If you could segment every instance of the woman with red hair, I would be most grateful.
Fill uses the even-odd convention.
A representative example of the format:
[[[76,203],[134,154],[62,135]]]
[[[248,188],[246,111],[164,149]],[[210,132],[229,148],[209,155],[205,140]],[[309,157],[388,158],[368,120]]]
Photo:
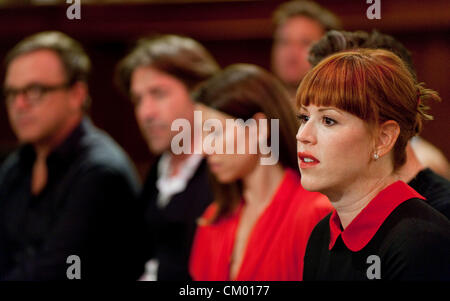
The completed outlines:
[[[409,139],[420,131],[423,120],[431,118],[426,114],[424,101],[440,99],[437,93],[418,84],[399,57],[388,51],[362,49],[335,54],[322,61],[306,75],[299,88],[297,95],[297,105],[301,122],[297,135],[298,160],[302,176],[301,183],[306,190],[321,192],[327,196],[335,209],[315,227],[309,239],[304,260],[304,280],[358,280],[377,279],[450,280],[450,223],[444,216],[422,201],[423,197],[402,181],[396,172],[405,162],[405,148]]]

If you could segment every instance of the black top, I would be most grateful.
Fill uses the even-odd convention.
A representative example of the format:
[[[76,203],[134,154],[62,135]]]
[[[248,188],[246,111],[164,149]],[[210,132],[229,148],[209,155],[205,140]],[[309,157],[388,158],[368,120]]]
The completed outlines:
[[[133,165],[121,148],[105,133],[94,127],[86,117],[66,140],[49,155],[47,160],[48,174],[47,184],[39,195],[33,196],[31,192],[31,183],[32,169],[35,158],[34,148],[27,144],[7,158],[0,170],[0,280],[48,280],[67,279],[67,269],[74,261],[66,262],[69,255],[77,255],[80,260],[81,279],[137,278],[135,267],[127,254],[131,243],[130,237],[136,212],[136,199],[139,187]]]
[[[426,202],[431,206],[443,214],[450,220],[450,181],[442,177],[431,170],[432,169],[427,168],[420,171],[408,184],[415,190],[420,194],[426,198]]]
[[[174,195],[171,199],[167,206],[161,209],[157,205],[158,190],[156,186],[157,176],[157,168],[160,157],[152,167],[145,182],[141,197],[141,201],[144,207],[146,228],[148,232],[146,241],[145,258],[147,260],[153,258],[159,261],[157,280],[189,280],[188,264],[192,244],[197,224],[195,223],[213,199],[213,193],[209,183],[207,161],[203,159],[192,177],[189,181],[184,191]]]
[[[395,192],[374,200],[342,231],[336,211],[324,218],[314,229],[309,239],[304,260],[304,280],[368,280],[372,279],[393,280],[450,280],[450,223],[445,217],[418,198],[397,201]]]

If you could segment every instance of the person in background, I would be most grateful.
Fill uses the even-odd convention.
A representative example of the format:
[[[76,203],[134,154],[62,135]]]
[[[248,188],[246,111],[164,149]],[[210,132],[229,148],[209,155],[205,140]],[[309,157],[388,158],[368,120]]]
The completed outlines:
[[[0,166],[4,161],[16,148],[16,146],[8,145],[0,145]]]
[[[436,173],[450,181],[450,164],[446,157],[442,152],[442,151],[421,136],[415,136],[410,140],[410,144],[419,161],[421,165],[428,168],[432,170]]]
[[[281,80],[287,89],[294,104],[295,96],[299,83],[311,67],[308,61],[308,51],[311,45],[322,37],[329,30],[341,28],[340,21],[334,14],[312,1],[305,1],[296,0],[286,2],[280,5],[273,14],[274,32],[274,38],[272,50],[272,70],[277,77]]]
[[[287,92],[279,81],[268,72],[254,65],[236,64],[228,67],[205,83],[195,92],[194,97],[205,118],[205,122],[217,121],[222,131],[211,133],[225,146],[231,142],[236,146],[231,153],[218,151],[208,152],[207,159],[214,185],[214,203],[210,205],[200,220],[192,250],[190,262],[190,271],[193,279],[203,281],[249,280],[253,281],[266,280],[302,280],[303,257],[309,234],[318,221],[331,211],[331,203],[322,195],[306,191],[300,184],[300,175],[297,168],[295,141],[295,133],[298,127]],[[271,145],[272,153],[277,160],[265,162],[268,156],[261,149],[261,145]],[[236,126],[232,125],[237,119],[247,123]],[[240,132],[245,134],[242,140],[234,135]],[[252,144],[252,138],[258,141],[259,149]],[[244,147],[245,151],[238,153],[237,147]],[[272,121],[278,121],[278,126],[273,125]]]
[[[436,159],[432,161],[440,161],[439,166],[449,166],[444,156],[434,147],[426,152],[427,157],[423,158],[424,153],[414,148],[414,136],[408,143],[406,147],[406,161],[404,165],[396,171],[400,175],[401,179],[426,198],[427,203],[450,219],[450,182],[432,170],[436,165],[432,164],[428,164],[426,158],[429,156],[434,155]],[[399,56],[407,66],[412,76],[416,79],[416,74],[410,53],[403,45],[391,36],[375,31],[368,33],[363,31],[349,32],[331,30],[323,38],[313,45],[310,51],[309,60],[312,66],[315,66],[326,57],[340,51],[359,48],[382,49],[390,50]],[[420,106],[425,107],[426,103],[422,102]]]
[[[189,93],[200,84],[220,70],[217,63],[206,49],[196,41],[190,38],[174,35],[161,35],[140,40],[137,45],[117,66],[117,77],[120,87],[129,96],[134,107],[137,122],[151,152],[159,156],[148,174],[140,198],[144,223],[142,227],[147,231],[141,238],[140,256],[147,264],[142,280],[189,280],[188,261],[192,242],[196,227],[196,221],[212,200],[212,191],[209,185],[206,161],[201,154],[193,154],[195,140],[191,141],[190,153],[179,153],[171,148],[171,141],[178,132],[170,130],[174,120],[183,119],[188,121],[193,132],[194,103]]]
[[[95,127],[85,112],[89,106],[88,77],[91,65],[88,57],[79,43],[61,32],[51,31],[38,33],[22,40],[7,54],[5,62],[6,73],[3,85],[3,93],[10,124],[21,145],[19,149],[11,154],[0,167],[0,280],[67,280],[69,276],[89,280],[112,279],[137,279],[139,270],[130,250],[136,247],[132,238],[135,228],[139,182],[133,164],[121,147],[107,134]],[[77,256],[78,261],[70,259],[72,255]],[[69,263],[75,263],[72,269]]]
[[[390,51],[382,50],[361,49],[341,52],[325,58],[307,74],[300,85],[297,96],[297,106],[301,123],[297,136],[298,160],[302,176],[301,183],[306,190],[324,193],[336,209],[315,227],[309,239],[304,261],[304,280],[450,280],[450,222],[446,217],[421,200],[424,198],[402,180],[396,172],[406,163],[406,146],[410,138],[420,132],[423,120],[430,118],[421,102],[428,100],[439,100],[437,93],[416,82],[404,62]]]

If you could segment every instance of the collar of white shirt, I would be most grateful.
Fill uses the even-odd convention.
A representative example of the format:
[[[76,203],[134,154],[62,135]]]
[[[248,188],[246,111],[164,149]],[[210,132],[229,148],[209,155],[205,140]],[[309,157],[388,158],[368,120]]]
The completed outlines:
[[[156,183],[156,186],[159,192],[157,200],[157,206],[162,209],[167,206],[174,195],[185,190],[189,181],[193,176],[204,156],[197,154],[193,154],[181,163],[178,174],[171,176],[171,154],[165,151],[158,163],[158,179]]]

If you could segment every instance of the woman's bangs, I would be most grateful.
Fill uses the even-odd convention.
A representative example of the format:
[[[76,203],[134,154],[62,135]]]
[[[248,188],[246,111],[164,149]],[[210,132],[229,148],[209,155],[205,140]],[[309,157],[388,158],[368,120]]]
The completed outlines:
[[[352,114],[362,119],[367,120],[371,114],[369,101],[367,98],[367,88],[365,75],[357,59],[342,57],[338,58],[330,57],[319,64],[308,73],[302,81],[297,92],[297,104],[298,108],[311,105],[326,107],[334,107]]]

